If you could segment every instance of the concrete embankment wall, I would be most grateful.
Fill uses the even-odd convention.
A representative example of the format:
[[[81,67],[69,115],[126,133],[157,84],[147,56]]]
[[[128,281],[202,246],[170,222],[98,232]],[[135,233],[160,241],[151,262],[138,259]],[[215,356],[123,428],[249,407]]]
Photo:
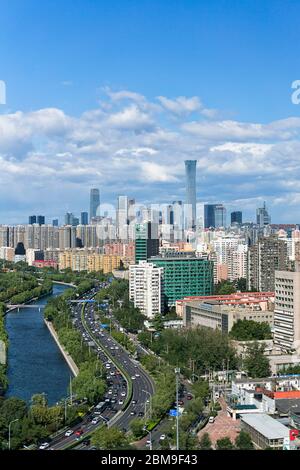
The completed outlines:
[[[6,363],[6,346],[4,341],[0,340],[0,364],[5,365]]]
[[[51,322],[50,322],[45,319],[44,318],[45,323],[58,346],[68,365],[74,375],[77,376],[79,372],[79,370],[77,366],[71,356],[65,351],[63,347],[60,343],[56,332]]]

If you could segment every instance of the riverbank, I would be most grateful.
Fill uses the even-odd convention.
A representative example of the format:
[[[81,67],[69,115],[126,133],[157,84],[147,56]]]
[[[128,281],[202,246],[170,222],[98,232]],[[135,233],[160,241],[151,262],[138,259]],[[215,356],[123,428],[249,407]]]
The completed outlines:
[[[72,357],[66,352],[64,348],[59,341],[58,335],[57,334],[51,322],[47,321],[45,318],[44,321],[47,327],[56,343],[60,350],[64,358],[72,372],[74,376],[78,376],[79,370]]]

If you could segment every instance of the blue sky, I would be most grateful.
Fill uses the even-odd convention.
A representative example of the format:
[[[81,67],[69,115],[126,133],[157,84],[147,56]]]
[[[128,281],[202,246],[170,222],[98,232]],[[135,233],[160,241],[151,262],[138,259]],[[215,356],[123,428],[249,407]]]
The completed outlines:
[[[291,83],[300,78],[298,54],[300,5],[298,1],[168,0],[113,0],[107,1],[93,0],[12,0],[0,7],[0,79],[5,81],[7,88],[7,104],[0,106],[0,222],[25,222],[29,213],[44,212],[49,219],[61,215],[67,210],[78,212],[88,207],[88,191],[91,184],[100,187],[102,200],[113,202],[117,194],[126,192],[141,202],[168,202],[174,199],[184,199],[184,158],[198,158],[198,199],[207,202],[223,202],[231,209],[243,209],[247,220],[254,218],[255,208],[265,199],[276,222],[300,222],[298,181],[300,176],[299,151],[300,106],[291,103]]]

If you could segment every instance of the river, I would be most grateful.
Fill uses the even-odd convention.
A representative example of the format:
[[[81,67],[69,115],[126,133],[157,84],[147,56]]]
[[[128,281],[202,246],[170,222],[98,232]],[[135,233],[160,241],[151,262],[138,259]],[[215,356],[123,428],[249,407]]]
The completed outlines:
[[[51,295],[30,304],[38,306],[35,308],[23,308],[9,312],[6,316],[6,328],[9,338],[8,361],[8,373],[9,386],[6,393],[6,397],[16,396],[29,402],[33,394],[40,393],[46,393],[49,405],[53,405],[62,398],[68,396],[68,388],[71,372],[60,351],[43,320],[43,308]],[[70,286],[54,284],[52,295],[57,296]]]

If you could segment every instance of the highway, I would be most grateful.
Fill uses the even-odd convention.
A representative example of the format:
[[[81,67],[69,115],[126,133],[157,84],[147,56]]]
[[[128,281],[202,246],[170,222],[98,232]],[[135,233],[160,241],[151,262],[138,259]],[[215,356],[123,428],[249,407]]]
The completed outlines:
[[[101,411],[93,408],[80,424],[73,427],[71,436],[65,436],[65,431],[50,442],[48,449],[61,450],[78,441],[77,449],[88,448],[81,443],[88,434],[104,424],[108,426],[115,426],[126,432],[130,429],[130,421],[138,417],[142,417],[149,412],[149,398],[154,392],[154,386],[151,379],[138,362],[133,359],[126,350],[110,336],[106,329],[100,327],[100,321],[95,318],[95,303],[86,303],[83,311],[82,304],[70,303],[73,324],[80,330],[83,339],[91,349],[97,353],[99,360],[99,371],[104,368],[107,373],[108,388],[102,401]],[[103,283],[80,298],[84,300],[92,299],[99,289],[105,288],[107,284]],[[123,410],[130,388],[121,368],[127,373],[132,384],[132,394],[127,407]],[[99,421],[95,425],[91,421],[97,417]],[[81,435],[75,436],[78,429]]]

